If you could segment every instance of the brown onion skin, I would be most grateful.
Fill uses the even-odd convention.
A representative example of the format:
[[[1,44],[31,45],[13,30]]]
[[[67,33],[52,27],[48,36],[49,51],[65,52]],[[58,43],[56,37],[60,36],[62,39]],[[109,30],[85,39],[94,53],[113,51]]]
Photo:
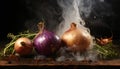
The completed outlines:
[[[70,51],[77,52],[77,51],[81,52],[85,52],[86,51],[90,48],[91,40],[92,39],[89,33],[86,32],[78,28],[77,28],[75,23],[71,23],[71,25],[70,29],[64,32],[61,38],[63,44],[69,48],[70,48]]]
[[[14,49],[16,53],[17,53],[21,56],[23,56],[30,55],[32,52],[33,48],[33,44],[31,40],[25,37],[20,37],[22,38],[18,38],[15,43],[14,45]]]

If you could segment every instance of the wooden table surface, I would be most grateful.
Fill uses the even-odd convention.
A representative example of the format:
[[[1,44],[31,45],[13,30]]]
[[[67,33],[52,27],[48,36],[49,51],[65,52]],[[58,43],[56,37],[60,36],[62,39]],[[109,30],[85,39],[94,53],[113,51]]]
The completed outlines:
[[[55,68],[60,69],[64,69],[62,68],[70,69],[74,69],[85,68],[90,69],[88,68],[93,69],[94,67],[94,69],[98,68],[99,69],[100,68],[101,69],[105,68],[108,69],[108,66],[110,68],[119,67],[120,65],[120,59],[106,60],[100,60],[92,62],[78,61],[60,61],[62,62],[48,60],[44,61],[38,60],[40,61],[36,60],[30,59],[27,58],[27,59],[14,60],[10,61],[4,60],[0,60],[0,69],[31,69],[29,68],[34,69],[42,69],[40,68],[45,69],[50,69],[48,68],[57,69]]]
[[[46,61],[42,60],[37,60],[31,59],[26,58],[26,59],[12,60],[11,61],[9,60],[10,61],[6,60],[0,60],[0,66],[17,66],[21,65],[34,66],[62,66],[75,65],[84,65],[97,66],[102,66],[100,65],[104,66],[102,65],[107,66],[105,65],[110,66],[120,66],[120,59],[106,60],[102,60],[92,61],[94,62],[90,61],[89,62],[87,61],[55,61],[51,60],[53,61],[49,60],[44,60]]]

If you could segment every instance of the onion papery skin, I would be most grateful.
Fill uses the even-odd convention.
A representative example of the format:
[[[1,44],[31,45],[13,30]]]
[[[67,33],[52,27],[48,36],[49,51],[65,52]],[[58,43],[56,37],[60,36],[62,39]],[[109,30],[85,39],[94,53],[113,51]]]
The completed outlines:
[[[85,52],[89,49],[93,47],[91,46],[92,42],[92,38],[90,34],[85,30],[78,28],[77,28],[75,23],[72,23],[70,28],[66,31],[65,31],[61,37],[61,40],[63,45],[68,47],[70,51],[75,52],[81,52],[81,53]]]
[[[60,38],[55,34],[54,33],[44,29],[43,31],[42,29],[42,32],[36,36],[34,40],[33,39],[33,44],[37,53],[40,55],[48,56],[52,56],[55,55],[58,50],[59,50],[61,41],[60,42]]]
[[[24,37],[20,37],[22,38],[17,39],[14,45],[14,49],[16,53],[17,53],[21,56],[26,56],[32,54],[33,49],[33,45],[32,41],[28,38]],[[23,43],[25,44],[22,44]]]

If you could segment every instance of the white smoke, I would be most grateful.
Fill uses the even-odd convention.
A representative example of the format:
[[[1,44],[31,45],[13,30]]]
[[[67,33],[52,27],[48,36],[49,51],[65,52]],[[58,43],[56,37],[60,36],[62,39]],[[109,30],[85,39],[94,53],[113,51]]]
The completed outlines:
[[[94,18],[101,20],[102,20],[102,17],[110,16],[113,15],[112,8],[111,10],[111,5],[104,0],[57,0],[57,2],[61,8],[62,10],[62,15],[63,21],[61,21],[60,25],[58,25],[56,32],[59,36],[62,34],[63,34],[63,32],[69,28],[71,23],[73,22],[77,23],[77,25],[81,28],[86,29],[88,29],[83,26],[86,24],[84,20],[84,18],[91,18],[89,19]]]
[[[82,28],[83,29],[88,29],[84,27],[85,23],[81,16],[83,13],[86,17],[90,15],[88,14],[90,14],[93,3],[92,1],[94,0],[58,0],[58,3],[61,7],[63,11],[62,17],[65,19],[60,23],[60,24],[58,28],[57,33],[59,36],[63,34],[63,32],[69,28],[71,23],[74,22],[78,25],[78,27]]]

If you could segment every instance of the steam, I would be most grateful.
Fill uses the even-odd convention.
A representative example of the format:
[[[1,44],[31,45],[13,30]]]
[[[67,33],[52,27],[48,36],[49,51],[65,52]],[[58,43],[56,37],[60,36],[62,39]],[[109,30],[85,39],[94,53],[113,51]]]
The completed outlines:
[[[64,31],[69,28],[70,24],[73,22],[77,23],[77,25],[81,28],[87,30],[85,29],[90,30],[88,29],[85,27],[84,27],[86,24],[84,20],[86,18],[88,18],[92,20],[88,22],[92,22],[93,21],[94,23],[94,20],[99,20],[103,21],[103,17],[107,17],[113,15],[114,13],[112,12],[111,5],[104,0],[57,0],[58,3],[62,10],[62,15],[63,21],[60,21],[62,22],[58,25],[56,33],[60,36],[62,34],[63,34]]]
[[[59,36],[62,35],[65,30],[67,30],[72,22],[75,22],[78,26],[79,27],[83,29],[88,29],[84,27],[85,23],[85,21],[83,20],[81,15],[83,14],[87,17],[88,17],[91,11],[92,6],[93,4],[92,0],[58,0],[58,3],[61,7],[63,11],[62,17],[65,19],[60,23],[60,24],[57,31],[59,31],[57,33]]]
[[[104,16],[110,16],[111,12],[111,10],[109,9],[111,9],[110,5],[106,2],[104,1],[106,0],[56,0],[54,1],[50,0],[44,1],[46,0],[25,0],[26,8],[28,12],[27,14],[29,15],[28,18],[29,16],[28,20],[25,21],[25,25],[26,29],[28,29],[33,32],[36,32],[38,30],[37,25],[43,18],[46,22],[47,29],[51,30],[53,31],[57,29],[54,28],[58,28],[57,31],[56,30],[57,33],[57,34],[61,35],[64,30],[68,28],[70,23],[74,21],[75,22],[79,24],[80,23],[81,23],[80,26],[83,25],[85,25],[85,23],[83,19],[87,17],[94,18],[90,16],[92,15],[98,17],[106,15]],[[62,22],[62,18],[65,19]],[[61,30],[61,26],[63,29]],[[60,25],[57,24],[61,23],[60,24]],[[60,30],[62,31],[60,33]],[[61,18],[61,14],[62,16]],[[59,32],[57,32],[58,31],[59,30]]]

